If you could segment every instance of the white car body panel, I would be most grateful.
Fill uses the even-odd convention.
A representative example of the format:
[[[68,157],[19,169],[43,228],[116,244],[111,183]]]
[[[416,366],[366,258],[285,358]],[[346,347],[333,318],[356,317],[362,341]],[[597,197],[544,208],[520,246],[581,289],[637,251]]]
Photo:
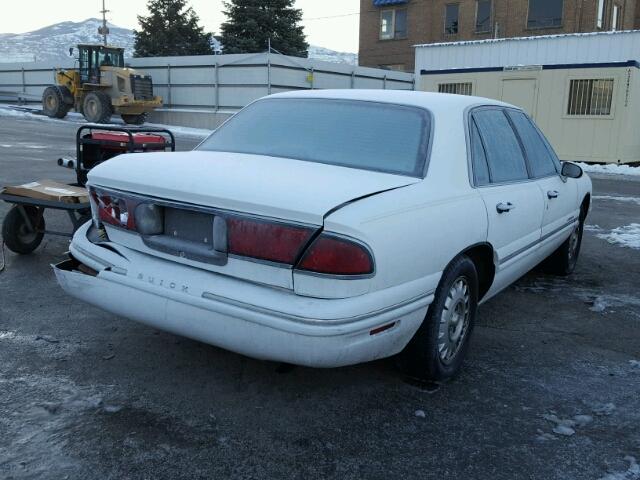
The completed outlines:
[[[556,250],[568,237],[578,221],[581,203],[591,192],[590,178],[565,179],[557,175],[548,178],[476,188],[471,182],[465,117],[473,107],[488,105],[515,108],[499,102],[467,96],[409,92],[345,90],[278,93],[277,98],[320,98],[383,102],[427,108],[434,119],[430,154],[424,179],[266,156],[202,151],[165,154],[149,153],[117,157],[91,170],[89,184],[177,202],[313,226],[329,233],[357,239],[372,251],[375,262],[375,273],[354,278],[321,275],[231,256],[225,265],[209,265],[151,250],[133,233],[107,226],[108,242],[94,243],[87,238],[89,223],[75,233],[70,249],[73,257],[98,273],[93,277],[68,266],[55,268],[59,283],[69,294],[118,315],[257,358],[318,367],[334,367],[386,357],[402,351],[420,326],[446,267],[457,255],[479,246],[492,250],[495,275],[481,301],[486,301]],[[515,210],[498,215],[496,203],[513,202]],[[558,199],[547,199],[548,190],[558,190]],[[380,334],[375,329],[392,325]]]
[[[214,207],[225,210],[247,212],[261,216],[286,219],[302,223],[321,225],[324,215],[332,208],[361,196],[418,182],[419,179],[376,172],[370,172],[303,161],[247,154],[194,151],[190,152],[144,153],[123,155],[101,164],[89,172],[89,184],[95,186],[108,186],[117,190],[130,191],[159,198],[166,198],[189,204]]]

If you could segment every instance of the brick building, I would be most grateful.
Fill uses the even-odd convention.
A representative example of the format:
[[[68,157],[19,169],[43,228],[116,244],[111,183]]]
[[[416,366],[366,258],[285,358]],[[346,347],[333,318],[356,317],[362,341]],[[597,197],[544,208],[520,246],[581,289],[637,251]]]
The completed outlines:
[[[408,71],[414,71],[414,45],[419,44],[568,33],[614,30],[628,30],[640,27],[640,0],[360,0],[360,29],[359,62],[362,66],[378,67]]]

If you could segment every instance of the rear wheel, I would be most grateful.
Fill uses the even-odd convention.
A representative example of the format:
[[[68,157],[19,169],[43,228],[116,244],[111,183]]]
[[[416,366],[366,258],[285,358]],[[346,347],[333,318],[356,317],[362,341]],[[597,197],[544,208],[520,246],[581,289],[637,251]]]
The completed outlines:
[[[474,326],[477,313],[478,291],[478,276],[474,263],[465,255],[457,258],[447,267],[437,288],[433,302],[430,306],[422,324],[399,358],[401,367],[409,376],[423,380],[444,381],[453,377],[459,372],[468,348],[470,336]]]
[[[35,230],[31,230],[18,206],[14,206],[6,215],[2,227],[2,235],[6,246],[15,253],[20,254],[28,254],[34,251],[40,244],[44,236],[45,224],[44,218],[40,213],[37,208],[29,206],[22,206],[25,212]]]
[[[138,125],[142,125],[146,122],[147,118],[147,114],[145,113],[141,113],[143,114],[135,115],[130,115],[122,114],[121,116],[123,120],[126,124]]]
[[[89,122],[96,123],[107,123],[111,118],[113,111],[110,98],[108,95],[100,91],[94,91],[87,94],[84,99],[82,111],[84,116]]]
[[[51,118],[64,118],[67,114],[71,107],[71,104],[67,103],[69,98],[71,98],[71,94],[66,87],[54,86],[48,86],[43,93],[42,102],[42,106],[44,114]]]

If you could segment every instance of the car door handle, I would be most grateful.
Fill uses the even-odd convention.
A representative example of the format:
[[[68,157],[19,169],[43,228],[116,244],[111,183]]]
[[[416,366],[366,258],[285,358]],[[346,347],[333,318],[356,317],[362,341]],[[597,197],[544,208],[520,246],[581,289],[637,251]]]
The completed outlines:
[[[549,199],[553,199],[558,198],[559,194],[559,192],[554,190],[551,190],[547,192],[547,195]]]
[[[496,205],[496,209],[499,214],[510,212],[511,210],[515,209],[515,206],[510,202],[501,202]]]

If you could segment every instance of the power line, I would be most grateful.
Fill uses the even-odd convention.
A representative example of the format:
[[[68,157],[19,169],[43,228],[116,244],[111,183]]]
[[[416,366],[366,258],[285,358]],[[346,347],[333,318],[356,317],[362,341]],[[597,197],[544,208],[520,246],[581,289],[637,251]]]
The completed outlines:
[[[305,21],[309,21],[327,19],[339,18],[353,16],[360,15],[359,11],[354,13],[345,14],[337,15],[327,16],[308,18],[304,18],[301,20]]]

